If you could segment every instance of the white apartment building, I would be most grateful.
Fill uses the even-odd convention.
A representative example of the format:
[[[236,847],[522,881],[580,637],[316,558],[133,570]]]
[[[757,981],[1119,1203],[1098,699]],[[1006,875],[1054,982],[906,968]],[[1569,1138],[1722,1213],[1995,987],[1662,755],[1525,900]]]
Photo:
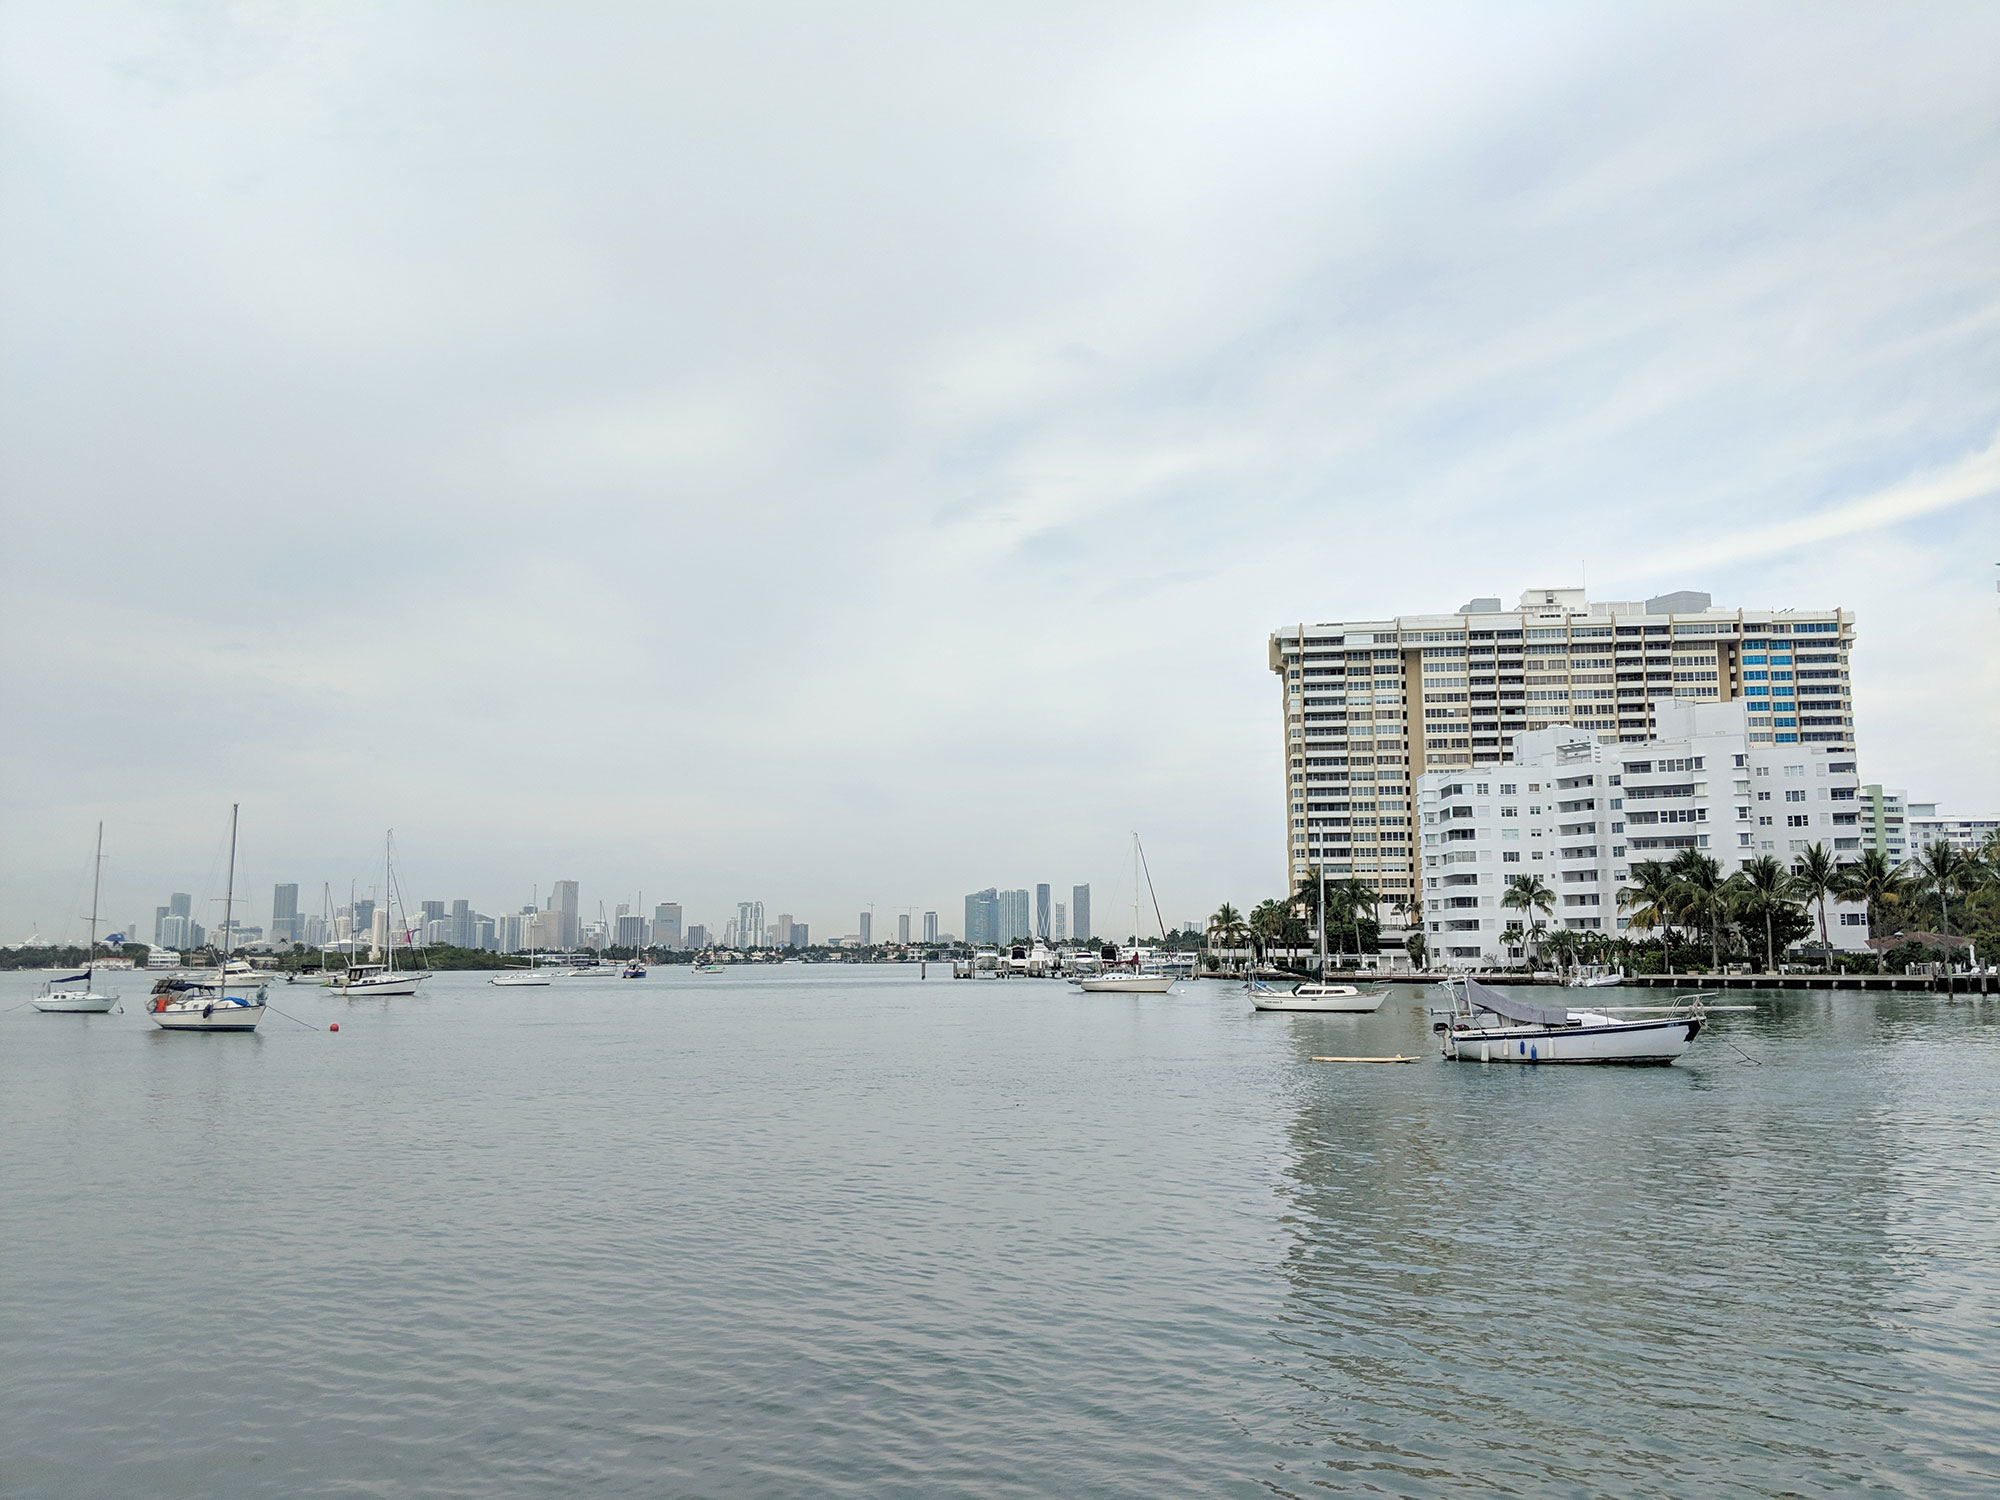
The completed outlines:
[[[1323,863],[1329,878],[1363,878],[1391,901],[1419,893],[1411,781],[1435,769],[1490,771],[1502,765],[1522,736],[1557,727],[1605,745],[1645,745],[1660,735],[1663,713],[1679,703],[1741,702],[1747,746],[1809,746],[1852,753],[1854,734],[1847,665],[1854,634],[1852,612],[1718,609],[1706,593],[1684,591],[1637,602],[1590,601],[1581,588],[1528,591],[1511,610],[1497,598],[1476,598],[1454,613],[1285,626],[1269,636],[1268,662],[1281,685],[1287,824],[1286,867],[1294,887]]]
[[[1431,770],[1418,778],[1424,918],[1432,955],[1449,963],[1497,963],[1521,956],[1505,932],[1522,918],[1499,903],[1514,875],[1538,875],[1556,895],[1551,927],[1617,934],[1629,925],[1616,900],[1637,861],[1672,859],[1681,849],[1697,848],[1715,857],[1727,875],[1761,854],[1789,863],[1814,842],[1851,861],[1863,845],[1855,761],[1852,749],[1761,738],[1748,700],[1724,703],[1666,702],[1655,708],[1653,738],[1628,745],[1573,726],[1556,726],[1517,735],[1509,765]],[[1828,902],[1828,936],[1838,950],[1864,949],[1868,932],[1864,905]]]
[[[1908,803],[1906,826],[1909,838],[1909,852],[1912,857],[1934,843],[1945,842],[1964,854],[1976,853],[1990,834],[2000,826],[2000,819],[1962,818],[1943,818],[1938,816],[1935,803]]]

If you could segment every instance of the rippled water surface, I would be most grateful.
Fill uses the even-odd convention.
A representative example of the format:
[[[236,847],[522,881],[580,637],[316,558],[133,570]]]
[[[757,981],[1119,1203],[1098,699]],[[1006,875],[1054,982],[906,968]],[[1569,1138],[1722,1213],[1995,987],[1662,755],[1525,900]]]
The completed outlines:
[[[10,1496],[1053,1495],[1993,1496],[2000,1477],[2000,1001],[1789,993],[1719,1021],[1671,1070],[1485,1068],[1436,1060],[1412,989],[1369,1018],[1251,1015],[1240,992],[1202,982],[1165,997],[1077,996],[1061,984],[920,982],[915,968],[792,968],[512,991],[445,975],[417,999],[347,1004],[316,988],[279,988],[275,1003],[338,1036],[270,1016],[256,1037],[160,1035],[138,1013],[146,976],[123,976],[127,1013],[93,1018],[0,1013],[0,1201],[6,1227],[0,1343],[0,1492]],[[1423,1051],[1415,1067],[1314,1065],[1312,1055]],[[0,1006],[15,1005],[39,979],[2,975]]]

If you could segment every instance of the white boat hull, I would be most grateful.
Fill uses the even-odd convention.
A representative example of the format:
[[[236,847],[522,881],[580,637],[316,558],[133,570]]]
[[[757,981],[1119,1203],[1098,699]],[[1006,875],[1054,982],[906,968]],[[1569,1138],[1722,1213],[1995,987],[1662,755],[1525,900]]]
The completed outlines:
[[[345,996],[384,997],[415,996],[418,992],[418,986],[427,975],[397,975],[392,978],[385,978],[378,980],[364,980],[337,986],[337,992]]]
[[[1172,975],[1141,975],[1103,975],[1082,980],[1079,984],[1080,991],[1087,993],[1112,993],[1155,994],[1166,993],[1175,981]]]
[[[109,995],[83,991],[59,991],[34,998],[31,1003],[36,1010],[46,1013],[77,1014],[109,1013],[118,998],[115,994]]]
[[[1274,1012],[1372,1014],[1379,1010],[1386,997],[1386,991],[1355,992],[1318,995],[1301,992],[1277,992],[1266,995],[1253,994],[1252,1003],[1255,1010]]]
[[[194,1032],[253,1032],[265,1013],[265,1005],[225,999],[219,1002],[206,1000],[177,1002],[149,1013],[155,1024],[163,1030]]]
[[[489,980],[490,984],[502,987],[547,987],[551,982],[547,976],[537,973],[495,977]]]
[[[1669,1065],[1687,1052],[1703,1023],[1698,1017],[1676,1017],[1653,1020],[1613,1021],[1563,1028],[1517,1026],[1457,1028],[1445,1033],[1442,1049],[1447,1060],[1502,1063],[1599,1063],[1645,1065]]]

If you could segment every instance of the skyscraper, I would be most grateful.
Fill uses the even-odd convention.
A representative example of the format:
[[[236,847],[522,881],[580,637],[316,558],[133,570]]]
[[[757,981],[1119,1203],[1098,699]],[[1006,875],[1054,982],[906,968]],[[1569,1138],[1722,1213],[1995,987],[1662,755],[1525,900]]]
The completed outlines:
[[[661,903],[655,908],[652,938],[653,946],[675,950],[682,948],[682,907],[675,903]]]
[[[746,901],[738,903],[734,934],[736,947],[746,949],[756,946],[762,941],[765,924],[764,904],[760,901]]]
[[[1082,884],[1073,887],[1071,906],[1071,928],[1075,940],[1088,942],[1095,936],[1092,925],[1090,902],[1090,885]]]
[[[271,931],[272,941],[295,941],[298,935],[298,886],[294,884],[274,885]]]
[[[872,943],[872,911],[864,911],[859,914],[858,932],[862,946],[866,946]]]
[[[1005,943],[1026,940],[1033,936],[1030,913],[1030,895],[1026,888],[999,892],[999,935],[997,941]]]
[[[1054,915],[1052,931],[1053,940],[1058,942],[1067,941],[1068,935],[1067,906],[1059,901],[1054,907]]]
[[[906,946],[910,943],[911,929],[910,914],[906,911],[898,914],[898,940],[899,944]]]
[[[938,916],[935,911],[926,911],[923,916],[922,929],[924,943],[937,943],[939,936],[939,927]]]
[[[1476,598],[1454,613],[1282,627],[1268,638],[1267,665],[1280,680],[1288,817],[1286,869],[1295,884],[1323,863],[1329,876],[1363,879],[1390,900],[1416,891],[1411,780],[1430,770],[1495,768],[1507,761],[1516,735],[1548,728],[1577,729],[1605,744],[1643,744],[1659,736],[1661,711],[1667,704],[1744,701],[1749,746],[1806,744],[1853,750],[1854,732],[1846,669],[1855,627],[1851,611],[1714,608],[1710,595],[1687,590],[1631,602],[1590,601],[1582,589],[1536,589],[1505,610],[1498,598]]]
[[[1038,883],[1035,889],[1035,936],[1046,942],[1052,935],[1051,916],[1051,889],[1048,883]]]
[[[580,908],[578,882],[571,880],[561,880],[553,883],[547,909],[558,913],[561,946],[567,949],[577,946],[580,934],[579,912]]]
[[[998,894],[996,888],[988,888],[983,891],[968,895],[965,899],[965,942],[973,945],[998,943],[999,939],[999,909]]]

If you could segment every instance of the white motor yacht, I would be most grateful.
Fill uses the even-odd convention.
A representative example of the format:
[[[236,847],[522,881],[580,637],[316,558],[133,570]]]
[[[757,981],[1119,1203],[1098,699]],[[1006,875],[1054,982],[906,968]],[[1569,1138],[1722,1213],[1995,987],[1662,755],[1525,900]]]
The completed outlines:
[[[1162,973],[1142,973],[1112,971],[1074,981],[1083,993],[1110,993],[1159,994],[1169,992],[1174,982],[1174,975]]]

